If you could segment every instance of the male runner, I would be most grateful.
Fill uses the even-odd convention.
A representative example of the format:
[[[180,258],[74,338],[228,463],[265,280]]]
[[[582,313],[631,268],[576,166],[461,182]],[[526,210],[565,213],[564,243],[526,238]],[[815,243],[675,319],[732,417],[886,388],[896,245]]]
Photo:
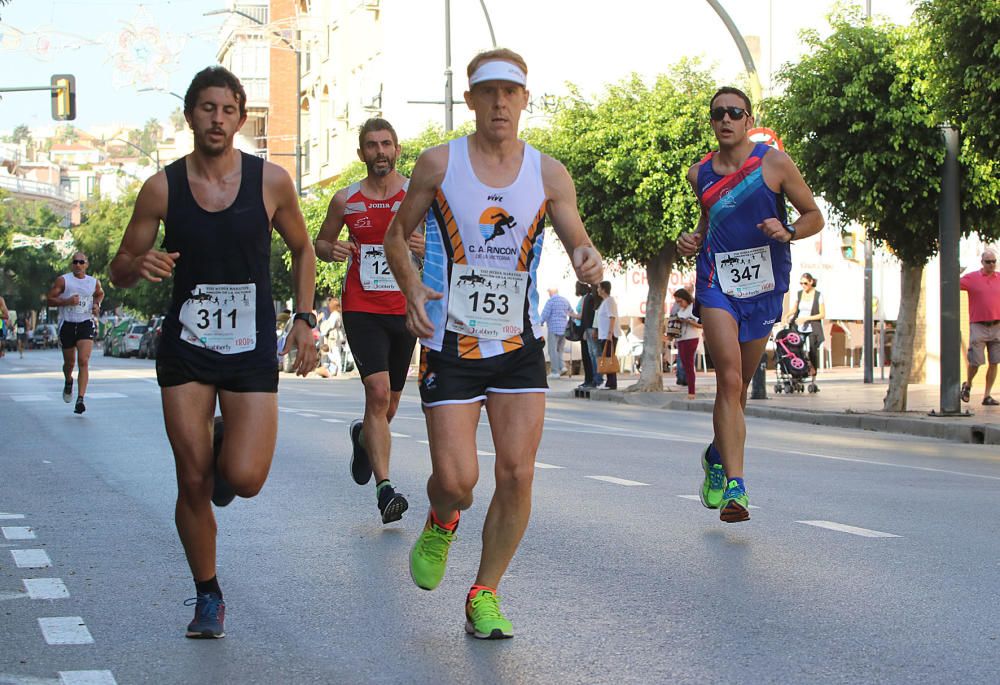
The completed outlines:
[[[316,241],[317,256],[325,261],[349,261],[342,293],[343,326],[365,390],[365,410],[363,419],[351,422],[349,433],[353,448],[350,467],[354,481],[363,486],[375,475],[377,503],[383,524],[400,520],[409,505],[404,496],[395,491],[389,479],[391,436],[389,425],[397,410],[416,340],[405,328],[406,302],[387,266],[383,246],[385,233],[406,192],[408,180],[394,169],[401,150],[396,133],[388,121],[372,117],[360,127],[358,156],[366,165],[368,173],[365,179],[340,190],[334,195]],[[422,257],[423,237],[415,231],[410,238],[410,249]],[[345,223],[349,231],[348,240],[338,240]]]
[[[10,315],[4,298],[0,295],[0,358],[5,357],[6,347],[6,330],[10,324]]]
[[[47,305],[59,307],[59,338],[64,360],[63,367],[65,382],[62,395],[64,402],[69,403],[72,398],[74,365],[79,365],[78,392],[74,413],[81,414],[86,410],[84,399],[89,379],[89,362],[96,334],[96,319],[100,314],[100,305],[105,296],[99,280],[86,273],[88,259],[84,253],[78,252],[72,256],[71,271],[57,278],[47,294]]]
[[[461,511],[470,508],[478,473],[476,430],[484,402],[495,446],[495,491],[484,522],[481,564],[466,601],[466,631],[481,639],[512,637],[513,627],[500,611],[496,589],[524,533],[529,518],[535,457],[542,433],[547,385],[541,326],[537,310],[536,272],[541,253],[545,215],[549,215],[581,281],[594,283],[602,279],[601,257],[589,240],[577,209],[575,185],[563,165],[517,139],[519,117],[528,102],[525,62],[521,56],[504,48],[478,54],[468,65],[469,88],[464,97],[476,120],[475,133],[423,152],[416,163],[408,193],[385,239],[390,266],[407,300],[407,326],[422,339],[420,389],[428,430],[433,471],[426,486],[431,504],[427,522],[410,555],[410,574],[417,586],[430,591],[441,582]],[[410,261],[406,240],[426,215],[426,251],[422,281]]]
[[[246,94],[237,77],[218,65],[197,73],[184,98],[184,114],[195,140],[194,151],[144,182],[110,273],[116,287],[133,287],[141,278],[156,283],[173,276],[173,291],[156,360],[166,430],[176,461],[178,488],[175,521],[196,584],[195,615],[187,629],[187,638],[222,638],[225,606],[216,575],[216,523],[210,503],[225,506],[234,496],[253,497],[262,489],[272,461],[277,433],[277,359],[276,324],[269,270],[272,225],[280,233],[291,252],[297,314],[285,348],[298,347],[295,370],[302,377],[315,367],[316,353],[312,335],[315,258],[291,179],[281,167],[234,149],[232,139],[246,121]],[[161,219],[166,224],[162,250],[153,249]],[[225,439],[219,418],[212,422],[217,399],[225,422]]]
[[[705,474],[700,499],[707,508],[720,509],[720,519],[726,523],[749,520],[749,504],[744,480],[745,408],[748,388],[774,323],[780,319],[784,295],[788,288],[791,263],[790,241],[813,235],[822,229],[824,220],[805,181],[787,154],[750,140],[747,132],[754,127],[750,99],[740,90],[724,86],[710,100],[710,119],[719,147],[690,168],[687,176],[702,206],[702,216],[695,232],[681,235],[677,247],[686,257],[697,253],[696,305],[717,376],[717,391],[713,414],[714,438],[701,457]],[[785,196],[801,215],[794,223],[788,223]]]

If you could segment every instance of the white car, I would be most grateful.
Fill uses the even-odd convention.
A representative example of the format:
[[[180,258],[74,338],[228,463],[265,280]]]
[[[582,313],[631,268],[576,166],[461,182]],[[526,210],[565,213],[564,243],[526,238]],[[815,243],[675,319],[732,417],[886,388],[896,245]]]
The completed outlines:
[[[137,356],[141,339],[147,328],[147,324],[132,324],[126,331],[122,338],[120,349],[120,354],[125,357],[133,356]]]

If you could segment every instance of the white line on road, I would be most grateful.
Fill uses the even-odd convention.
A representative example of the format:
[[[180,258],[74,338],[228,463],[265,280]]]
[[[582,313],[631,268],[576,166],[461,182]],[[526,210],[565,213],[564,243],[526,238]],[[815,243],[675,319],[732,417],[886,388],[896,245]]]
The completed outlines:
[[[0,601],[3,601],[15,599],[22,599],[28,597],[26,593],[22,591],[0,591]],[[0,685],[4,682],[1,678],[0,680]]]
[[[50,645],[63,645],[92,644],[94,640],[81,617],[45,617],[37,619],[46,643]]]
[[[89,393],[86,397],[88,400],[93,399],[112,399],[127,398],[128,396],[124,394],[115,392],[98,392],[94,393]]]
[[[483,450],[478,450],[477,448],[477,455],[484,456],[495,456],[495,453]]]
[[[562,469],[566,467],[564,467],[535,461],[535,468],[544,469]]]
[[[110,670],[91,670],[89,671],[59,671],[60,685],[118,685]]]
[[[0,520],[14,520],[23,519],[26,517],[22,514],[6,513],[0,513]]]
[[[841,532],[847,533],[864,537],[879,538],[898,538],[902,536],[889,533],[872,530],[828,521],[816,520],[804,520],[802,521],[795,521],[798,523]]]
[[[24,550],[11,550],[15,563],[19,568],[46,568],[52,566],[51,561],[46,551],[39,549],[26,549]]]
[[[7,540],[24,540],[35,539],[36,535],[31,527],[0,527],[0,529]]]
[[[328,418],[324,419],[320,419],[324,422],[341,424],[345,422],[344,421],[339,419],[333,419]]]
[[[402,433],[395,432],[391,432],[391,436],[394,437],[403,438],[407,438],[411,437],[410,435]]]
[[[426,445],[429,445],[429,441],[427,440],[417,440],[418,443]]]
[[[57,396],[54,393],[52,397],[42,394],[23,394],[19,395],[11,395],[9,398],[16,402],[37,402],[55,400]]]
[[[647,486],[650,484],[609,476],[605,476],[597,475],[595,476],[585,476],[587,478],[625,486]]]
[[[304,413],[297,414],[301,417],[306,418],[318,418],[318,414]]]
[[[7,673],[0,673],[0,685],[62,685],[61,681],[57,679],[18,675]]]
[[[60,578],[38,578],[34,579],[21,579],[27,592],[31,599],[57,599],[70,597],[69,592],[64,583]]]

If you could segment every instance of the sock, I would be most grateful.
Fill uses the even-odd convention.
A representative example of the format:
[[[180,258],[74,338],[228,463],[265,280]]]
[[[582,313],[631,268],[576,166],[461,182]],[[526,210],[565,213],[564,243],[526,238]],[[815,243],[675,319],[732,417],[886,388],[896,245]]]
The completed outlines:
[[[217,593],[221,599],[222,595],[222,592],[217,580],[217,576],[213,576],[211,579],[204,581],[199,581],[195,580],[196,590],[198,594],[213,593]]]
[[[706,459],[709,465],[722,465],[721,455],[715,446],[714,447],[714,440],[709,446]]]
[[[732,482],[736,482],[740,488],[742,488],[745,492],[745,486],[743,477],[736,477],[728,479],[727,488],[732,486]]]
[[[475,584],[471,586],[470,590],[467,596],[467,601],[469,601],[479,592],[484,590],[489,592],[495,596],[497,594],[496,589],[488,586]]]
[[[444,523],[439,520],[431,508],[430,515],[430,520],[432,524],[450,532],[454,532],[457,528],[461,514],[457,511],[455,518],[451,523]]]
[[[387,487],[391,488],[392,487],[390,479],[386,479],[379,481],[376,485],[376,492],[377,496],[380,495],[382,490]]]

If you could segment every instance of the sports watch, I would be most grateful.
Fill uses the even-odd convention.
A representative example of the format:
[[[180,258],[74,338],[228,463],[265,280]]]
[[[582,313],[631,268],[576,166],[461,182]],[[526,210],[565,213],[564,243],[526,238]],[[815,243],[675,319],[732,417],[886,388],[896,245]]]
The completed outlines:
[[[297,313],[293,316],[293,321],[301,320],[307,323],[310,328],[315,328],[317,324],[317,319],[315,315],[311,312],[303,312]]]
[[[796,235],[796,230],[793,225],[788,223],[783,223],[784,227],[790,234],[792,239],[794,239]]]

